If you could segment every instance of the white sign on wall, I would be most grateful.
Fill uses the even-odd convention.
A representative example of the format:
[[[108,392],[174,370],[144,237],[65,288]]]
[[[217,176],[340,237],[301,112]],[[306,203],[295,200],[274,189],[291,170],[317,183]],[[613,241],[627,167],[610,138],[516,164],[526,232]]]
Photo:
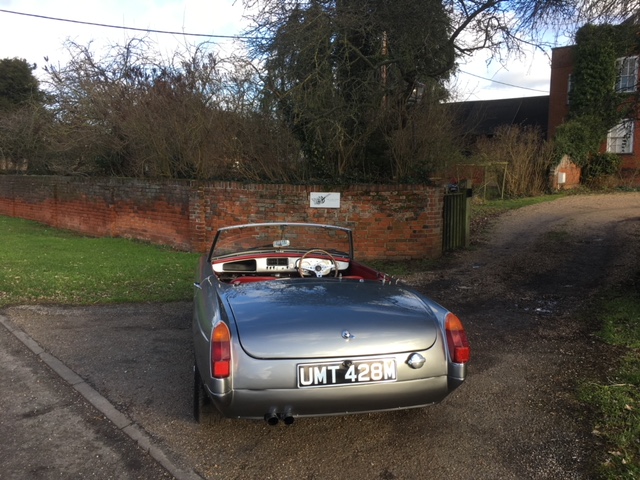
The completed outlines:
[[[340,208],[340,192],[310,192],[310,208]]]

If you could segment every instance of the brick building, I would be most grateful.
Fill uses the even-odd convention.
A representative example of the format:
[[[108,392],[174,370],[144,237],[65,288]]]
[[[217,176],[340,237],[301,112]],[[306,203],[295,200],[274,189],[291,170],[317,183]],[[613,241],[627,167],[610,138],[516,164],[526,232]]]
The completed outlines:
[[[557,128],[568,118],[569,110],[569,93],[571,86],[571,78],[574,68],[574,45],[552,49],[552,53],[549,104],[549,113],[547,138],[554,138]],[[640,185],[640,122],[633,118],[628,118],[609,131],[606,141],[602,143],[601,152],[607,152],[614,153],[620,156],[622,161],[620,175],[623,182],[635,185]],[[625,57],[616,59],[619,74],[615,87],[618,92],[631,94],[636,92],[638,87],[638,70],[640,66],[637,55]]]
[[[546,134],[546,138],[550,140],[554,138],[558,127],[567,120],[569,113],[569,94],[575,61],[575,46],[567,46],[552,49],[550,88],[550,96],[470,102],[462,102],[452,105],[465,128],[471,135],[491,137],[498,126],[505,125],[538,126]],[[618,154],[622,160],[620,173],[621,183],[625,185],[640,186],[640,118],[627,118],[609,132],[606,140],[601,147],[601,152],[608,152]],[[630,99],[634,98],[631,94],[637,93],[640,64],[640,55],[627,56],[616,59],[619,76],[615,86],[616,91],[630,94]],[[580,185],[581,170],[566,157],[550,173],[549,183],[553,189],[568,188]]]

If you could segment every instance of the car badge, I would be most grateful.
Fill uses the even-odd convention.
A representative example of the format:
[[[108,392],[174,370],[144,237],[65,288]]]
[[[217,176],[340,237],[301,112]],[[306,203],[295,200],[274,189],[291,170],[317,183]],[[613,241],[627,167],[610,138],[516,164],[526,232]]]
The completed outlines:
[[[348,330],[344,330],[342,333],[342,338],[348,341],[356,337],[355,336],[350,332]]]
[[[417,353],[412,353],[408,359],[407,362],[410,367],[416,369],[423,368],[421,367],[425,364],[426,360],[421,354]]]

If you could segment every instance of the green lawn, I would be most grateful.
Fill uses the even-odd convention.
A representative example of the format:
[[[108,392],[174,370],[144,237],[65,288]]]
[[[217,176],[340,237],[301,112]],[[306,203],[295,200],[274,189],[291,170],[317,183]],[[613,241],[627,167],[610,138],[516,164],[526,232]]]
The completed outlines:
[[[193,277],[198,255],[175,251],[170,249],[123,239],[107,238],[90,238],[55,229],[30,221],[0,216],[0,306],[40,303],[75,304],[91,304],[133,302],[146,302],[187,300],[191,298]]]

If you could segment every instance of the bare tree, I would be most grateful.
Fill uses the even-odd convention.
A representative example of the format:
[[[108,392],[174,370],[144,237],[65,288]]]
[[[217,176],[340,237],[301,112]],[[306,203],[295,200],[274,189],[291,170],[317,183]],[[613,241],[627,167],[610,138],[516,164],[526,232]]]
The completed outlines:
[[[48,149],[47,140],[47,133],[51,124],[51,114],[40,102],[32,101],[18,108],[0,112],[0,171],[12,173],[48,173],[46,162]]]
[[[103,57],[98,58],[89,46],[67,43],[72,60],[64,66],[47,66],[49,90],[54,94],[55,121],[51,130],[51,155],[50,170],[57,173],[94,175],[100,174],[145,177],[238,179],[253,178],[273,181],[277,178],[296,178],[298,172],[284,161],[297,155],[298,147],[271,119],[259,117],[255,111],[254,70],[219,59],[205,44],[194,46],[167,59],[160,58],[146,39],[132,39],[124,45],[113,45]]]

